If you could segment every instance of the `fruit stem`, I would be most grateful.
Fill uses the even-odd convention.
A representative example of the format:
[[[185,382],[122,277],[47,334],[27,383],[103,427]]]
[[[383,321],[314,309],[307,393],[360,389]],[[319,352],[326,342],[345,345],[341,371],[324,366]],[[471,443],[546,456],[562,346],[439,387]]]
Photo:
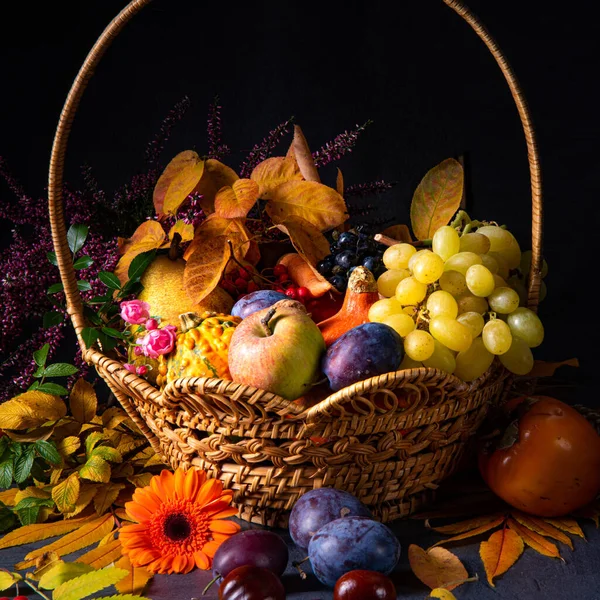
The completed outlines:
[[[235,256],[232,242],[228,239],[228,244],[230,248],[230,260],[232,260],[240,267],[248,271],[248,266],[242,264]],[[257,270],[252,272],[252,277],[257,277],[271,286],[273,285],[273,282],[260,274]],[[248,240],[247,242],[243,242],[241,245],[248,242],[248,243],[253,240]]]
[[[387,246],[391,246],[402,243],[401,241],[382,234],[378,233],[373,236],[375,241],[376,241]],[[416,247],[427,246],[432,246],[432,239],[425,239],[425,240],[406,242]]]
[[[269,323],[275,314],[277,309],[273,306],[265,315],[260,321],[260,322],[263,327],[267,337],[269,337],[274,334],[269,327]]]
[[[214,583],[216,583],[219,578],[221,578],[221,574],[217,574],[206,586],[203,590],[202,592],[202,596],[204,596]]]
[[[181,235],[177,232],[175,232],[172,239],[170,247],[168,253],[168,258],[172,261],[176,261],[179,256],[179,245],[182,239]]]
[[[308,555],[307,557],[300,561],[294,561],[292,562],[292,566],[297,569],[301,578],[302,579],[306,579],[307,577],[306,573],[304,572],[300,566],[303,563],[309,560],[309,559]]]

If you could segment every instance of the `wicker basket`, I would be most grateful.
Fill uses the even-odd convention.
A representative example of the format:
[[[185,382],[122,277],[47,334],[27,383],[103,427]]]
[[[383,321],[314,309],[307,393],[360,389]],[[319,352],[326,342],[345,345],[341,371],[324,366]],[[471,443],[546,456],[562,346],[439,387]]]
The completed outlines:
[[[508,373],[496,363],[484,376],[469,384],[439,370],[422,368],[393,372],[360,382],[333,394],[308,410],[268,392],[220,379],[185,378],[172,382],[161,392],[95,348],[86,349],[80,333],[86,325],[67,240],[62,201],[64,160],[70,128],[84,89],[106,48],[129,20],[151,0],[134,0],[112,21],[91,50],[73,84],[61,114],[52,151],[49,175],[49,202],[53,241],[70,315],[87,363],[92,363],[133,420],[139,426],[163,461],[173,467],[194,465],[206,469],[236,491],[234,498],[241,518],[269,525],[285,525],[287,513],[301,494],[324,485],[351,491],[370,507],[378,518],[386,522],[411,513],[429,499],[439,483],[454,471],[470,436],[477,431],[491,403],[498,402],[507,386]],[[470,25],[493,54],[509,85],[522,122],[527,143],[532,187],[532,273],[529,292],[530,307],[537,308],[540,284],[542,206],[538,155],[528,110],[515,77],[499,49],[478,20],[458,0],[442,0]]]

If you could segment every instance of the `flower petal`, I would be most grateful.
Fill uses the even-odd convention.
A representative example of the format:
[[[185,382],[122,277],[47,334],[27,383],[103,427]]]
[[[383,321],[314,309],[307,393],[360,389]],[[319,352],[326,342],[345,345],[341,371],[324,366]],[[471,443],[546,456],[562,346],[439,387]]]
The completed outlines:
[[[180,467],[175,470],[173,479],[174,481],[175,497],[179,499],[184,499],[185,497],[184,493],[185,493],[184,487],[186,476],[186,471]]]
[[[153,513],[157,512],[163,504],[163,500],[153,491],[148,487],[144,488],[137,488],[132,497],[134,501],[144,506]]]
[[[178,555],[173,558],[172,566],[174,573],[185,573],[189,572],[193,568],[194,562],[193,557],[191,560],[191,565],[188,561],[188,555]]]
[[[148,529],[147,525],[143,524],[129,524],[123,525],[119,528],[119,536],[124,535],[122,534],[128,535],[136,533],[136,534],[141,533],[147,533]]]
[[[238,514],[238,509],[233,507],[229,508],[230,507],[226,508],[221,511],[211,515],[211,519],[222,519],[234,516]]]
[[[208,556],[201,550],[194,552],[194,557],[195,563],[197,567],[204,570],[209,570],[211,562]]]
[[[232,521],[220,520],[214,520],[209,523],[209,529],[213,532],[217,532],[225,534],[234,534],[240,531],[241,527],[236,523]]]
[[[172,472],[165,469],[161,471],[159,476],[159,480],[157,484],[162,493],[160,495],[164,501],[174,499],[174,478]]]
[[[217,513],[230,508],[230,499],[226,498],[223,502],[222,497],[217,500],[210,503],[202,508],[202,512],[207,516],[210,516]]]
[[[198,492],[202,485],[206,480],[206,474],[204,471],[192,468],[188,471],[186,475],[186,479],[184,485],[184,497],[187,499],[195,498]]]
[[[214,478],[205,482],[201,487],[196,497],[195,501],[197,504],[204,505],[209,503],[216,499],[221,495],[223,486],[222,482],[218,479]]]
[[[202,548],[202,552],[204,552],[208,557],[213,558],[218,548],[220,547],[221,543],[213,540],[206,543]]]
[[[153,513],[146,508],[146,507],[133,501],[125,504],[125,508],[128,515],[129,516],[139,523],[145,523],[151,520]]]

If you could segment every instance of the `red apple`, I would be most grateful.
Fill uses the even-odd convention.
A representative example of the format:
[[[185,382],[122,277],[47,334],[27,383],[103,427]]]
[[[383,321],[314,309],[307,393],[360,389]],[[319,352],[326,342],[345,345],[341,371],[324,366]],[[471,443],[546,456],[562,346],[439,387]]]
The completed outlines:
[[[305,394],[317,380],[320,370],[320,359],[325,350],[325,344],[321,333],[317,326],[308,315],[304,306],[299,302],[292,300],[282,300],[269,307],[253,313],[244,319],[236,328],[231,340],[229,350],[229,369],[233,380],[240,383],[269,391],[289,400],[293,400]]]

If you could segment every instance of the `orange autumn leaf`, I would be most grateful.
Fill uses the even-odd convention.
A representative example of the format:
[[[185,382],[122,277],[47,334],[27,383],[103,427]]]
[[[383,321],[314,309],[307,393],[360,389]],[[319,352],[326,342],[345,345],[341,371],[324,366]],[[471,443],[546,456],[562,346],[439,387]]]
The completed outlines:
[[[183,151],[173,158],[162,173],[154,189],[153,198],[156,213],[160,218],[164,215],[174,215],[189,195],[196,187],[203,176],[204,168],[204,162],[195,151]]]
[[[204,221],[198,228],[195,234],[194,239],[184,254],[184,259],[187,261],[200,246],[205,242],[206,238],[212,238],[220,236],[224,236],[231,240],[233,245],[235,257],[239,260],[243,260],[251,249],[250,238],[250,234],[246,228],[243,219],[227,219],[214,214]]]
[[[520,524],[540,535],[553,538],[567,545],[573,551],[573,542],[567,535],[549,523],[542,519],[525,514],[518,511],[512,511],[512,518]]]
[[[236,172],[226,165],[215,159],[208,159],[205,163],[203,175],[194,191],[202,196],[199,201],[202,208],[206,214],[214,213],[214,204],[217,193],[220,189],[226,186],[232,186],[239,178]]]
[[[119,250],[122,255],[114,271],[123,285],[128,279],[128,275],[129,267],[134,258],[140,254],[148,251],[158,249],[164,244],[166,236],[161,224],[153,220],[149,220],[141,224],[136,230],[131,238],[119,240]]]
[[[414,574],[426,585],[432,589],[439,588],[444,588],[451,590],[457,587],[468,578],[468,573],[459,558],[447,550],[439,547],[425,550],[416,545],[410,544],[408,551],[408,557],[411,568]]]
[[[226,218],[244,218],[256,202],[259,196],[259,184],[251,179],[240,179],[234,182],[232,186],[225,186],[218,191],[215,200],[215,211],[217,215]]]
[[[326,293],[333,290],[333,287],[312,265],[308,263],[306,258],[296,253],[290,253],[283,256],[279,259],[278,264],[284,265],[288,270],[291,280],[295,282],[298,287],[306,287],[314,297],[318,297],[322,296]]]
[[[306,258],[314,266],[324,258],[330,254],[330,249],[328,240],[313,224],[299,216],[292,215],[282,221],[277,223],[277,227],[289,236],[291,242],[295,249]]]
[[[413,241],[408,226],[404,224],[398,224],[389,227],[385,229],[382,233],[382,235],[389,237],[398,241],[399,242],[410,243]]]
[[[491,526],[496,526],[499,518],[504,518],[499,514],[492,514],[474,518],[445,526],[433,527],[429,526],[433,530],[439,533],[454,535],[452,534],[459,534],[474,530],[480,530],[480,528],[490,524],[491,522],[495,524]]]
[[[505,518],[504,516],[498,516],[492,520],[482,525],[450,538],[437,542],[434,547],[439,545],[445,543],[462,540],[471,537],[484,533],[500,525],[504,522]]]
[[[129,573],[122,580],[115,584],[116,589],[122,594],[134,594],[138,595],[142,594],[147,584],[154,575],[144,567],[132,566],[129,556],[123,555],[115,564],[116,567],[126,570]]]
[[[526,544],[539,553],[545,556],[553,558],[561,558],[557,546],[542,536],[529,528],[523,526],[513,519],[509,518],[506,524],[519,535]]]
[[[122,550],[120,541],[117,539],[113,539],[104,545],[100,545],[77,558],[77,562],[87,564],[91,566],[95,569],[99,569],[107,566],[117,560],[122,556]]]
[[[571,534],[576,535],[580,537],[585,540],[585,536],[581,528],[577,522],[573,519],[567,518],[546,518],[545,521],[559,529]]]
[[[221,236],[201,238],[196,250],[187,262],[184,274],[184,288],[188,296],[193,302],[198,303],[211,293],[218,284],[230,257],[230,251],[226,236]]]
[[[336,185],[336,190],[342,197],[344,194],[344,180],[342,172],[339,168],[337,168]]]
[[[174,224],[169,231],[168,238],[169,241],[164,245],[168,247],[173,239],[176,232],[181,236],[181,243],[189,242],[193,239],[194,235],[194,228],[192,224],[189,224],[182,220],[178,220]]]
[[[299,125],[294,125],[294,137],[291,146],[291,150],[296,159],[299,168],[302,175],[306,181],[320,182],[321,180],[307,141]]]
[[[265,160],[258,164],[251,173],[251,179],[259,184],[259,197],[263,199],[270,199],[274,190],[283,184],[292,181],[302,180],[302,175],[295,157],[293,155],[286,157],[272,157]]]
[[[279,186],[273,191],[272,196],[266,207],[267,212],[274,222],[281,222],[292,216],[298,216],[310,222],[321,231],[327,231],[341,224],[349,218],[344,200],[334,189],[317,182],[309,181],[292,181]]]
[[[489,584],[494,587],[493,579],[503,574],[513,565],[523,552],[524,548],[524,543],[522,538],[512,529],[506,527],[501,530],[494,532],[487,541],[482,542],[480,546],[480,554]]]
[[[418,186],[413,196],[410,212],[413,231],[418,240],[430,239],[437,229],[448,224],[460,205],[463,189],[463,169],[460,163],[454,159],[447,159],[428,171]]]

